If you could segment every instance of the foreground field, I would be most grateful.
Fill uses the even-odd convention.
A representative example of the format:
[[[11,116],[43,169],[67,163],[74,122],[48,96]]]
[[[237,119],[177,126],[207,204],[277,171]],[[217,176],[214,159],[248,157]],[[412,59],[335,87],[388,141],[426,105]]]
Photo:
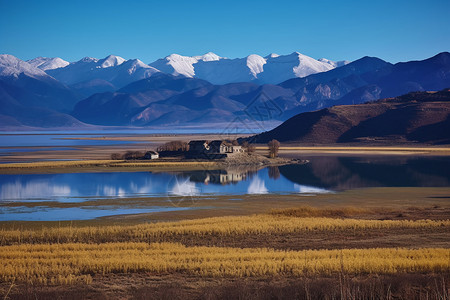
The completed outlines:
[[[394,296],[405,299],[448,299],[450,271],[450,220],[442,218],[442,212],[428,215],[435,219],[401,220],[377,220],[382,209],[297,207],[292,209],[279,209],[263,214],[222,217],[132,225],[125,225],[36,227],[24,230],[8,226],[1,230],[0,263],[0,294],[13,299],[82,299],[86,298],[107,299],[184,299],[197,298],[254,299],[287,298],[310,299],[320,298],[331,299],[367,298],[390,299]],[[360,216],[371,216],[373,219],[364,219]]]
[[[441,273],[449,271],[449,261],[450,250],[441,248],[405,249],[378,248],[374,249],[314,250],[302,251],[285,251],[262,248],[190,247],[173,243],[110,243],[98,244],[69,243],[65,244],[41,245],[25,245],[3,246],[0,255],[3,267],[0,273],[0,278],[6,282],[15,280],[43,284],[73,284],[77,282],[92,283],[92,274],[127,273],[145,272],[160,273],[182,273],[201,276],[224,277],[292,276],[347,274],[359,275],[359,274],[423,273],[428,272]]]

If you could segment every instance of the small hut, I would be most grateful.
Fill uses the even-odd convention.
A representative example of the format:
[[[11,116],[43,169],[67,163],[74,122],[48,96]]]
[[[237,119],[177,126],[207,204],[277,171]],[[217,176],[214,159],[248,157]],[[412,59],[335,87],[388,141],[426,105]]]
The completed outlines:
[[[159,153],[155,151],[147,151],[145,154],[144,159],[150,159],[148,160],[157,159],[159,158]]]

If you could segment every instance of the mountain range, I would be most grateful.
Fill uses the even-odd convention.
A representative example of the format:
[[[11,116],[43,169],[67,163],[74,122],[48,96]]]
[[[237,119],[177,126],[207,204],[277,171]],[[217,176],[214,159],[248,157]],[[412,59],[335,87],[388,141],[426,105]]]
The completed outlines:
[[[0,55],[0,126],[4,128],[25,126],[38,127],[75,127],[95,125],[108,126],[178,126],[192,125],[218,127],[231,123],[238,119],[243,128],[249,123],[256,124],[261,129],[265,129],[266,121],[278,124],[298,114],[336,105],[363,103],[381,98],[393,97],[413,91],[440,90],[450,86],[450,53],[444,52],[426,60],[392,64],[375,57],[365,57],[352,62],[334,62],[324,59],[316,60],[296,52],[289,55],[280,56],[273,54],[264,57],[253,55],[240,59],[226,59],[212,53],[191,57],[171,55],[148,65],[137,59],[128,60],[111,55],[103,59],[87,58],[70,63],[58,58],[37,58],[26,62],[9,55]],[[272,108],[270,114],[255,113],[261,105]]]
[[[260,84],[277,84],[294,77],[304,77],[316,73],[328,71],[342,65],[349,63],[348,61],[342,61],[336,62],[325,59],[316,60],[312,58],[297,52],[287,55],[283,55],[271,54],[265,57],[254,54],[248,56],[244,58],[230,59],[221,57],[211,52],[201,56],[190,57],[173,54],[149,64],[163,72],[171,74],[175,76],[180,75],[192,78],[197,78],[205,80],[217,85],[240,82],[254,82]]]

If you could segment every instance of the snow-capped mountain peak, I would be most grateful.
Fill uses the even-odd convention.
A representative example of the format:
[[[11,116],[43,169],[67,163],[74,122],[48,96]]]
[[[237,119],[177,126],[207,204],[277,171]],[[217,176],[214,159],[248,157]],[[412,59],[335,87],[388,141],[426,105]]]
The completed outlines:
[[[120,57],[112,55],[110,55],[101,60],[90,57],[86,57],[63,68],[48,70],[47,73],[58,80],[68,85],[78,85],[76,84],[87,85],[103,84],[107,83],[114,88],[120,88],[134,81],[150,77],[154,74],[160,71],[147,65],[138,59],[134,59],[126,60]]]
[[[247,57],[247,66],[250,70],[251,74],[256,78],[258,75],[258,74],[263,72],[264,68],[263,66],[266,64],[266,60],[262,57],[256,54],[252,54]]]
[[[69,63],[69,62],[57,57],[56,58],[38,57],[31,60],[26,61],[33,66],[38,68],[44,71],[60,68],[62,68],[70,64]]]
[[[6,54],[2,54],[0,57],[0,76],[12,76],[17,77],[22,73],[28,76],[35,77],[48,77],[48,75],[43,71],[35,67],[27,62],[21,60],[12,55]]]
[[[97,63],[99,60],[97,58],[89,57],[85,57],[83,58],[77,62],[85,63],[89,63],[93,62]]]
[[[195,74],[193,64],[197,63],[198,59],[195,57],[184,56],[177,54],[172,54],[167,56],[163,59],[159,59],[149,65],[163,72],[171,74],[175,76],[182,75],[188,77],[194,77]]]
[[[256,54],[252,54],[246,57],[231,59],[220,56],[212,52],[208,52],[202,55],[194,56],[185,56],[173,53],[148,65],[137,59],[126,60],[120,56],[110,55],[102,59],[90,57],[85,57],[78,61],[69,63],[59,58],[47,58],[39,57],[29,61],[31,65],[46,71],[47,74],[68,85],[82,83],[86,84],[93,80],[104,80],[119,88],[134,80],[147,78],[158,72],[168,73],[172,75],[203,79],[214,84],[223,84],[239,82],[255,82],[259,84],[277,84],[289,79],[297,77],[304,77],[315,73],[324,72],[349,63],[346,61],[336,62],[326,59],[317,60],[296,51],[286,55],[279,55],[273,52],[265,57]],[[18,72],[10,70],[10,73]]]
[[[124,61],[128,64],[137,66],[145,68],[152,68],[140,60],[138,59],[131,59],[126,61]]]
[[[293,67],[293,71],[296,77],[305,77],[312,74],[321,72],[325,72],[330,70],[334,68],[334,67],[326,63],[321,62],[315,59],[305,55],[298,52],[295,52],[288,56],[295,59],[296,66]]]
[[[121,69],[125,69],[128,74],[134,74],[139,71],[143,74],[138,76],[143,78],[139,78],[141,79],[150,77],[152,74],[160,72],[159,70],[144,63],[141,60],[137,59],[131,59],[126,61],[119,66]]]
[[[177,54],[172,54],[156,61],[149,65],[163,72],[171,74],[175,76],[182,75],[188,77],[193,77],[203,79],[209,81],[214,84],[222,84],[234,82],[253,81],[260,83],[267,83],[276,84],[288,79],[296,77],[304,77],[316,73],[328,71],[343,64],[317,60],[301,53],[296,52],[286,55],[280,55],[272,53],[265,57],[253,54],[243,58],[230,59],[221,57],[211,52],[198,56],[185,56]]]
[[[194,58],[198,61],[206,61],[204,62],[211,61],[217,61],[223,58],[221,57],[216,54],[212,52],[209,52],[205,54],[200,56],[196,56],[192,57]]]
[[[295,77],[304,77],[316,73],[329,71],[335,67],[325,62],[322,62],[298,52],[294,52],[287,55],[269,55],[266,59],[267,62],[264,66],[264,71],[258,76],[258,80],[263,83],[274,83],[276,84]]]
[[[99,66],[102,68],[106,68],[116,66],[121,64],[126,61],[124,58],[118,56],[112,55],[110,55],[105,58],[98,61]]]

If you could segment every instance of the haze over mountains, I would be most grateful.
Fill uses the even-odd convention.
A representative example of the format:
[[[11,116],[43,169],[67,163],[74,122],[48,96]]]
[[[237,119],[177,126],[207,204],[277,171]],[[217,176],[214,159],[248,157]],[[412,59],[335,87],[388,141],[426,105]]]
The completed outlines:
[[[311,111],[339,104],[355,104],[388,97],[393,97],[413,91],[440,90],[450,86],[450,54],[446,51],[426,60],[392,64],[373,57],[365,57],[353,62],[334,62],[324,59],[316,60],[296,52],[289,55],[279,56],[274,54],[264,57],[253,55],[240,59],[226,59],[212,53],[191,57],[171,55],[148,65],[137,59],[129,60],[111,55],[103,59],[86,58],[70,64],[58,58],[38,58],[25,62],[10,55],[0,55],[0,126],[6,128],[22,126],[43,127],[80,127],[88,124],[112,126],[180,126],[191,125],[220,127],[238,118],[240,122],[256,124],[261,129],[261,120],[251,112],[256,103],[269,103],[275,113],[269,114],[270,121],[281,122],[299,113]]]

